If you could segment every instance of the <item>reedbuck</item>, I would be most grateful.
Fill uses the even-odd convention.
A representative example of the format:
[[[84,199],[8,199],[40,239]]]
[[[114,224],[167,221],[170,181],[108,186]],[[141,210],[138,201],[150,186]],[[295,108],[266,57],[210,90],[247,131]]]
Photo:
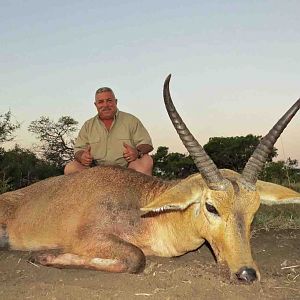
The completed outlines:
[[[219,263],[227,265],[232,275],[243,281],[250,282],[260,278],[258,267],[253,260],[250,247],[250,225],[261,201],[267,201],[277,203],[300,203],[300,194],[285,187],[256,180],[264,165],[268,155],[277,139],[300,107],[300,98],[284,115],[261,141],[246,165],[241,175],[229,170],[219,170],[195,139],[181,119],[172,102],[169,90],[170,75],[164,83],[164,100],[169,115],[181,139],[197,166],[199,173],[179,181],[168,182],[127,169],[112,166],[96,167],[68,176],[60,176],[41,181],[19,190],[0,195],[0,247],[13,250],[39,251],[34,258],[37,263],[60,268],[69,267],[78,267],[111,272],[138,272],[143,271],[147,255],[168,256],[177,256],[198,248],[207,240],[211,246]]]

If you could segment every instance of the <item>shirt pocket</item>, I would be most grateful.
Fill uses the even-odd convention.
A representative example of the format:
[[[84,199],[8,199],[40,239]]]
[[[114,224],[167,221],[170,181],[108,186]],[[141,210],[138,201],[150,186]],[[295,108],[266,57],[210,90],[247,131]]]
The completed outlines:
[[[118,145],[122,146],[123,149],[123,144],[125,143],[132,147],[135,147],[133,142],[130,136],[128,135],[118,135],[116,138],[116,143],[117,141]]]
[[[97,159],[101,159],[105,157],[106,153],[106,145],[105,141],[100,138],[95,139],[94,137],[94,139],[90,139],[89,144],[91,147],[91,154],[93,158],[97,160]]]

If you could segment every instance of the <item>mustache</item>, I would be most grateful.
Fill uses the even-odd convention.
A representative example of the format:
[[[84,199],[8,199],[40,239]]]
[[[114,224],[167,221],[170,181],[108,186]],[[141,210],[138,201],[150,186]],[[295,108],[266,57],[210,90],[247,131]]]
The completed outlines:
[[[109,108],[105,107],[106,108],[101,108],[100,111],[111,111],[112,109],[113,108]]]

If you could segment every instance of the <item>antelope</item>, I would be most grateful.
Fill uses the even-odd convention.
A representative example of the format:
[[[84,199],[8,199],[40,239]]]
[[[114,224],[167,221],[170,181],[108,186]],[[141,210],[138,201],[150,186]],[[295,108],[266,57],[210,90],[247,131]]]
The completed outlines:
[[[219,263],[226,266],[233,277],[243,282],[252,282],[260,279],[259,270],[252,257],[250,246],[250,226],[254,216],[261,203],[300,203],[300,194],[283,186],[260,181],[258,177],[275,142],[300,107],[300,99],[291,107],[260,142],[241,174],[228,170],[219,170],[201,146],[192,135],[176,110],[171,98],[169,88],[170,74],[165,80],[163,93],[166,109],[180,138],[197,166],[199,173],[192,175],[185,179],[176,181],[166,181],[131,170],[114,166],[94,167],[76,174],[54,177],[38,182],[27,187],[0,195],[0,248],[11,250],[36,251],[33,260],[41,265],[62,268],[70,267],[91,269],[100,271],[138,273],[144,269],[147,255],[170,257],[182,255],[198,248],[208,240]]]

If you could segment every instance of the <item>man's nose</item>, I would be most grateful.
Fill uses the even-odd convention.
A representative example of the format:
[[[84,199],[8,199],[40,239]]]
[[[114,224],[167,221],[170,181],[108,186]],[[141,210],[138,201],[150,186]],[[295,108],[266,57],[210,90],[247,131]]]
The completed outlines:
[[[105,101],[104,100],[101,104],[101,107],[105,107],[109,105],[109,102]]]

